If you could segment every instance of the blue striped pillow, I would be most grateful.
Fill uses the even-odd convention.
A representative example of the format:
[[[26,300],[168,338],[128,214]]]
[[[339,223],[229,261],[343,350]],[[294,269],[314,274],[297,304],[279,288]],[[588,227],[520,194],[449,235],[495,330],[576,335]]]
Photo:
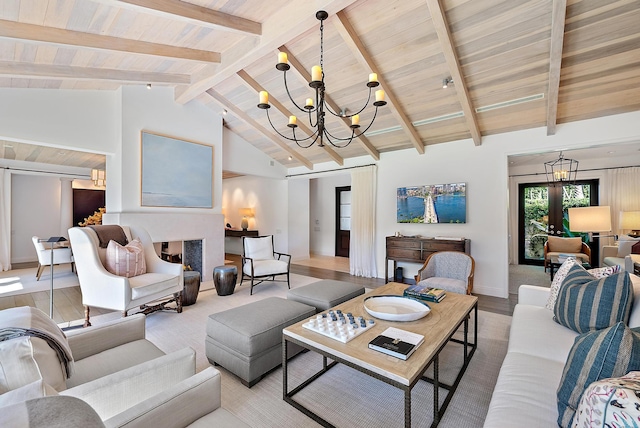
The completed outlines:
[[[570,269],[563,283],[560,288],[554,309],[554,320],[560,324],[580,333],[607,328],[620,321],[628,322],[633,301],[633,291],[628,272],[623,272],[602,278],[596,279],[588,273],[580,266],[574,265]]]
[[[577,336],[568,357],[559,386],[557,390],[558,424],[563,427],[571,426],[582,395],[585,390],[591,383],[602,379],[622,376],[631,371],[640,370],[640,328],[629,328],[624,323],[620,322],[611,327],[601,330],[593,331]]]

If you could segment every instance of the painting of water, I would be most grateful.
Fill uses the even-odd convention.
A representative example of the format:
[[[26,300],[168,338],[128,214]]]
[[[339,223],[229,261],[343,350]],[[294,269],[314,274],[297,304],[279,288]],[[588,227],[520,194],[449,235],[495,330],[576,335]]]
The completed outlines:
[[[429,185],[409,187],[402,187],[397,189],[397,223],[466,223],[466,183],[453,183],[449,184]]]
[[[213,147],[205,145],[154,134],[143,131],[141,141],[141,206],[170,207],[212,208]]]

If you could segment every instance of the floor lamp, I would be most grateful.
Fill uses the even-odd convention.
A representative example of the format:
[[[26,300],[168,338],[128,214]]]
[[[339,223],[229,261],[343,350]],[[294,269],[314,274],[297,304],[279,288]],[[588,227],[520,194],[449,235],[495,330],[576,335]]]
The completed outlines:
[[[598,238],[616,236],[611,234],[603,235],[600,233],[610,233],[612,229],[611,220],[611,211],[609,206],[589,206],[587,207],[569,208],[568,213],[569,227],[570,231],[588,233],[588,240],[592,243],[595,234]]]
[[[54,281],[53,277],[54,273],[54,244],[60,242],[67,241],[66,237],[50,237],[46,242],[50,243],[51,257],[50,274],[51,272],[50,287],[50,318],[53,319],[53,303],[54,295],[53,297],[54,285]]]

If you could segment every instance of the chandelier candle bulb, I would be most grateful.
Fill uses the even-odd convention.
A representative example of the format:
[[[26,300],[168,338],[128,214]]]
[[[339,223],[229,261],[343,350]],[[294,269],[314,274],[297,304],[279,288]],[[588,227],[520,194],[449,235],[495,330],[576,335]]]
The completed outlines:
[[[260,104],[268,104],[268,92],[266,91],[260,91],[259,96],[259,100]]]
[[[369,82],[378,82],[377,73],[372,73],[370,74],[369,75]]]
[[[279,52],[278,55],[278,63],[285,64],[289,63],[288,62],[287,52]]]
[[[289,125],[297,125],[297,120],[296,116],[292,115],[293,116],[289,116]]]
[[[307,107],[312,108],[314,104],[312,98],[307,98],[306,101],[305,107]]]
[[[359,118],[360,120],[359,114],[355,114],[357,115],[352,116],[351,125],[354,126],[359,126]]]
[[[384,90],[377,90],[375,93],[375,98],[377,102],[384,101],[385,97],[385,95]]]
[[[316,65],[312,67],[312,81],[322,81],[322,69],[321,67]]]

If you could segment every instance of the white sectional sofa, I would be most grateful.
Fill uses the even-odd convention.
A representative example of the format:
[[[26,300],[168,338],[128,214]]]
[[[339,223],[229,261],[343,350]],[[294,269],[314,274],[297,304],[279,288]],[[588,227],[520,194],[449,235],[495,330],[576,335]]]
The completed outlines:
[[[549,288],[536,286],[524,285],[519,287],[518,302],[514,310],[511,327],[507,354],[503,362],[493,394],[484,427],[558,427],[557,392],[565,364],[577,333],[553,321],[553,311],[544,308],[549,296]],[[634,290],[634,301],[628,325],[632,327],[640,327],[640,276],[630,275]]]

